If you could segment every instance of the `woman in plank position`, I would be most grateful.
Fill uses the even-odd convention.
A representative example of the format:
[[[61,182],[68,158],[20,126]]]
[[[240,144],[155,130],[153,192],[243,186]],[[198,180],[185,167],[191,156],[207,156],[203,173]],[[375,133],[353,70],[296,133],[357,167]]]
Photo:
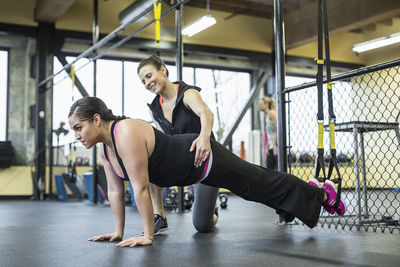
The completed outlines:
[[[78,100],[72,105],[68,116],[70,126],[76,137],[86,148],[90,148],[99,143],[103,143],[101,154],[107,179],[108,197],[114,216],[115,228],[114,232],[93,237],[88,240],[92,241],[103,240],[118,241],[123,239],[125,220],[125,209],[123,180],[130,181],[133,187],[135,199],[144,227],[144,235],[130,238],[116,244],[121,247],[143,245],[151,245],[154,238],[154,217],[152,203],[149,192],[149,182],[162,187],[173,186],[182,186],[201,183],[211,186],[225,188],[247,200],[259,202],[275,209],[282,210],[296,217],[312,229],[317,223],[322,206],[331,212],[336,199],[336,192],[333,186],[324,184],[322,189],[319,184],[309,184],[290,174],[278,172],[255,165],[243,160],[215,141],[211,139],[211,152],[207,160],[198,167],[194,166],[195,151],[190,151],[191,143],[199,136],[195,134],[165,135],[144,121],[122,117],[116,117],[101,99],[94,97],[85,97]]]

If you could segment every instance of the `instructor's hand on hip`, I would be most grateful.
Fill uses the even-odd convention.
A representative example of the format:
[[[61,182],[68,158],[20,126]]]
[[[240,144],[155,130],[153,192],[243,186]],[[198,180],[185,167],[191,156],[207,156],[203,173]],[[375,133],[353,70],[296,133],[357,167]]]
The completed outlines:
[[[196,167],[200,167],[203,163],[205,161],[208,159],[211,149],[210,142],[209,138],[200,135],[200,136],[193,141],[191,146],[190,148],[190,152],[194,151],[195,148],[196,150],[194,165]]]

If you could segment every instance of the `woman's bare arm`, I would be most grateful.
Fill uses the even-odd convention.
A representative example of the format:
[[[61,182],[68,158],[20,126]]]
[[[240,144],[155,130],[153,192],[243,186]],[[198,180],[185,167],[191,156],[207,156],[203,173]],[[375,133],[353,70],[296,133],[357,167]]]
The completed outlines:
[[[123,181],[112,171],[110,164],[104,155],[103,147],[101,147],[101,158],[104,168],[106,176],[108,192],[108,196],[109,202],[111,206],[114,217],[115,228],[115,232],[92,237],[88,241],[95,241],[102,240],[106,239],[112,241],[122,240],[124,234],[125,214],[124,189]]]
[[[157,185],[150,183],[149,188],[150,194],[152,201],[153,208],[154,214],[157,214],[163,217],[165,216],[164,212],[163,201],[162,192],[162,188],[157,186]],[[160,125],[154,118],[153,114],[150,109],[149,112],[154,123],[156,129],[162,132],[164,132]]]
[[[149,155],[146,141],[149,136],[149,128],[152,132],[151,126],[143,122],[132,120],[124,120],[119,125],[117,132],[117,149],[127,172],[134,191],[135,201],[141,217],[144,228],[144,236],[133,237],[123,241],[117,245],[122,246],[151,245],[154,237],[154,217],[152,204],[149,191],[148,159]]]
[[[190,151],[196,150],[194,166],[198,167],[207,159],[211,150],[210,142],[210,138],[213,125],[213,114],[212,112],[202,98],[198,91],[194,89],[190,89],[185,92],[183,100],[184,104],[189,108],[197,115],[199,116],[201,125],[201,130],[198,138],[193,141]]]

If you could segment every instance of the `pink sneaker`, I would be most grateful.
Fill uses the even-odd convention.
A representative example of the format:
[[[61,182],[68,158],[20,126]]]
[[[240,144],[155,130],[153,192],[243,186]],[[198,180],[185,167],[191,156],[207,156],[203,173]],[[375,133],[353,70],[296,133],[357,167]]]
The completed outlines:
[[[346,210],[344,203],[341,201],[340,202],[337,209],[335,210],[338,216],[343,216]]]
[[[311,185],[316,187],[321,188],[320,182],[315,178],[312,178],[307,182]],[[336,212],[331,208],[333,207],[331,207],[325,203],[324,205],[323,203],[323,207],[328,213],[333,214]],[[333,203],[335,203],[336,197],[336,192],[335,194],[335,199]],[[326,191],[325,187],[324,190]]]
[[[311,178],[308,182],[309,184],[319,188],[321,188],[319,181],[315,178]]]
[[[335,184],[331,181],[330,180],[326,180],[323,186],[323,188],[327,194],[328,195],[328,199],[327,200],[323,205],[324,209],[331,214],[333,214],[336,212],[338,216],[342,216],[345,212],[345,207],[344,202],[340,201],[339,205],[335,210],[333,207],[336,201],[337,195],[336,191],[337,191]]]

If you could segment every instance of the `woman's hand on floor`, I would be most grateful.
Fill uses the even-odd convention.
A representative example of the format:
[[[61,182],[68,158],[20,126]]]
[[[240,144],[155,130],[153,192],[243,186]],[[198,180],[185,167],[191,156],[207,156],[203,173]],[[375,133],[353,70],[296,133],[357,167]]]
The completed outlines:
[[[116,246],[121,247],[125,247],[129,246],[130,247],[141,246],[152,245],[153,240],[154,239],[143,236],[138,236],[140,237],[133,237],[122,241],[117,244],[116,245]]]
[[[90,241],[94,241],[105,240],[109,240],[111,242],[115,241],[119,241],[122,240],[123,235],[118,233],[107,233],[109,234],[105,234],[92,237],[87,240]]]

